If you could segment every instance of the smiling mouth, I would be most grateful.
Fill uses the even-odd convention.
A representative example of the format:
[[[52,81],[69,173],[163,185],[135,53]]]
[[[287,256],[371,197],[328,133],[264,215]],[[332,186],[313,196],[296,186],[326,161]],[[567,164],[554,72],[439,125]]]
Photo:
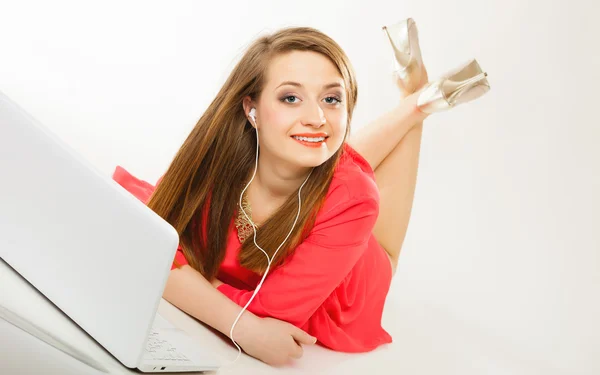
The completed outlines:
[[[328,138],[328,136],[318,137],[309,137],[297,136],[293,136],[291,137],[299,141],[315,143],[320,143],[324,141]]]
[[[322,148],[325,144],[327,140],[329,137],[328,136],[322,137],[311,137],[295,136],[291,136],[292,140],[293,139],[300,144],[306,147],[313,148]]]

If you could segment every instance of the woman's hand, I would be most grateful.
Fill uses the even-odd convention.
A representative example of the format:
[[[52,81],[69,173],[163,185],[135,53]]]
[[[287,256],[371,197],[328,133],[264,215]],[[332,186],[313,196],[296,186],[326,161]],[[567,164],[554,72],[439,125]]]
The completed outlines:
[[[300,358],[303,354],[302,344],[310,345],[315,344],[316,338],[311,336],[306,332],[287,322],[272,318],[260,318],[252,314],[244,313],[238,323],[234,331],[234,339],[246,353],[270,365],[277,366],[285,364],[291,359],[295,359]],[[212,286],[216,288],[223,283],[215,277],[211,282]]]
[[[304,331],[289,323],[279,320],[271,318],[259,318],[253,315],[249,315],[243,314],[238,326],[234,331],[234,338],[246,353],[272,366],[279,366],[287,363],[292,359],[299,359],[303,354],[303,350],[302,345],[312,345],[316,343],[316,338],[310,335]]]

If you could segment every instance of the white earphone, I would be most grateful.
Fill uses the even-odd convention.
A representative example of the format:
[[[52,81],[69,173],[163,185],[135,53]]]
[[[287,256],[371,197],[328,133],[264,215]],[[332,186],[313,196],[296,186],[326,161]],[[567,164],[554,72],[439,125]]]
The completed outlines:
[[[258,249],[259,249],[266,255],[268,262],[267,267],[264,274],[249,300],[235,319],[230,331],[230,338],[238,350],[238,355],[234,361],[231,364],[235,363],[241,355],[241,349],[235,341],[233,337],[233,331],[237,323],[260,289],[269,271],[271,264],[277,253],[290,236],[299,218],[301,207],[301,191],[312,173],[312,170],[302,184],[298,191],[298,199],[299,205],[297,214],[293,225],[286,237],[270,258],[266,251],[259,246],[256,241],[256,226],[243,208],[242,203],[243,195],[256,175],[258,164],[258,150],[259,146],[258,129],[256,123],[256,112],[255,108],[251,108],[248,115],[253,121],[255,126],[257,138],[257,143],[255,163],[255,169],[252,177],[246,186],[241,192],[239,200],[239,206],[246,218],[252,225],[254,233],[254,243]]]
[[[256,123],[256,112],[255,108],[251,108],[250,113],[249,111],[249,116],[252,118],[254,123]]]

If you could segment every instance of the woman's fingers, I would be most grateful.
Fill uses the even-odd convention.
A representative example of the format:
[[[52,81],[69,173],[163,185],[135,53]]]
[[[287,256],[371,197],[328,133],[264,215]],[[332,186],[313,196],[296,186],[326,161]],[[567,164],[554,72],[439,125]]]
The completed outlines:
[[[300,344],[304,344],[309,345],[315,344],[317,339],[304,331],[294,326],[293,325],[293,329],[291,333],[292,337]]]
[[[291,358],[298,359],[302,357],[303,355],[303,350],[302,346],[298,344],[293,340],[292,341],[293,348],[291,349],[290,356]]]

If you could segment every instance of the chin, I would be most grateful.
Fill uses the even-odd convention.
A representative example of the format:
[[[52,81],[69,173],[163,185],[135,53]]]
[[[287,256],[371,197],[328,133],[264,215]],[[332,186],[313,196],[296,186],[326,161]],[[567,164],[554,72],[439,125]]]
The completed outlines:
[[[320,155],[296,155],[295,160],[296,163],[303,167],[310,168],[318,167],[328,161],[333,155],[333,153],[324,153]]]
[[[298,144],[294,140],[295,145],[292,149],[293,153],[290,158],[296,164],[304,168],[312,168],[320,166],[329,160],[341,146],[341,142],[337,149],[331,149],[333,139],[328,139],[328,144],[320,148],[313,148],[300,146],[298,149]]]

